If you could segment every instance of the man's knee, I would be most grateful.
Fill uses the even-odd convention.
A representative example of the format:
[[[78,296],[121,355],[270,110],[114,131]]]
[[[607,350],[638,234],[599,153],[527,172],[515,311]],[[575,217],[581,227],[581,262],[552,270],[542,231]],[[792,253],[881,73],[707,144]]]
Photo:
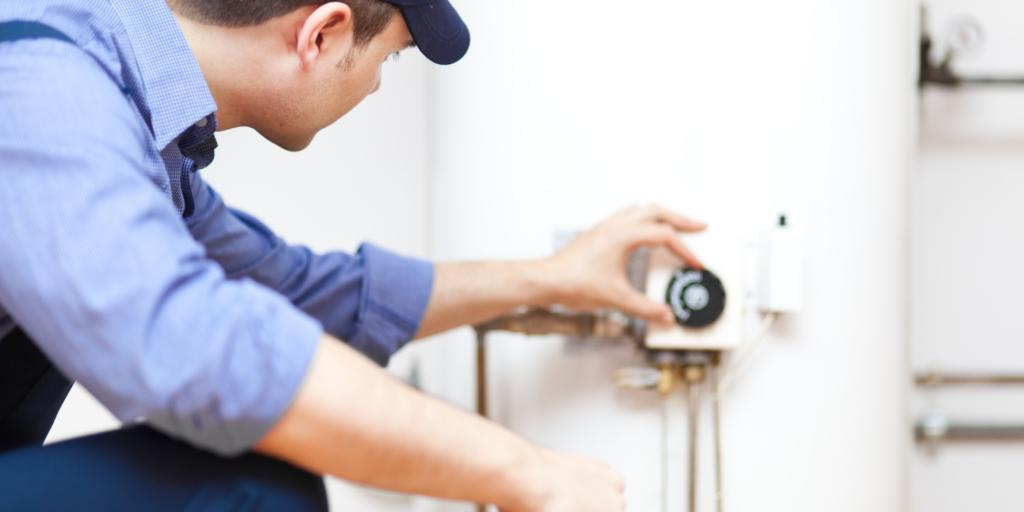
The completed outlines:
[[[186,508],[187,511],[221,512],[252,511],[327,512],[328,508],[326,493],[322,478],[288,467],[284,471],[276,470],[268,474],[255,474],[249,473],[221,479],[211,482],[198,492]]]
[[[143,510],[159,512],[204,512],[275,511],[322,512],[328,509],[325,489],[322,478],[275,459],[250,453],[236,458],[224,458],[202,451],[145,427],[137,426],[49,445],[18,450],[0,456],[0,489],[0,510]]]
[[[197,469],[201,473],[205,473],[201,487],[193,496],[185,510],[191,511],[271,511],[326,512],[328,508],[325,486],[322,477],[314,475],[279,460],[252,453],[231,459],[224,459],[199,451],[172,441],[194,455],[194,459],[185,464]],[[196,467],[207,466],[203,471]],[[149,434],[161,435],[149,430]]]

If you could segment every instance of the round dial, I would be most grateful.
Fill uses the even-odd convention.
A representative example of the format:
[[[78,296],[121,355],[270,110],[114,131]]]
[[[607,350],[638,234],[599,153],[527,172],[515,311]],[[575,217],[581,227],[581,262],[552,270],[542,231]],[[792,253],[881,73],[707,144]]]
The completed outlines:
[[[681,268],[675,271],[666,291],[666,301],[673,310],[677,323],[686,327],[703,327],[713,323],[719,318],[724,310],[726,302],[726,293],[721,281],[716,275],[707,270],[697,270]]]

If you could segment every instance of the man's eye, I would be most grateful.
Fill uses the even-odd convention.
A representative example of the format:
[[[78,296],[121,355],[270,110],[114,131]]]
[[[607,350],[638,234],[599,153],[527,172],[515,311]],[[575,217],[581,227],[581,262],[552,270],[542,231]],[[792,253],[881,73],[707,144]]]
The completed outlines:
[[[401,55],[400,56],[400,52],[394,52],[388,55],[390,57],[392,61],[398,61]]]

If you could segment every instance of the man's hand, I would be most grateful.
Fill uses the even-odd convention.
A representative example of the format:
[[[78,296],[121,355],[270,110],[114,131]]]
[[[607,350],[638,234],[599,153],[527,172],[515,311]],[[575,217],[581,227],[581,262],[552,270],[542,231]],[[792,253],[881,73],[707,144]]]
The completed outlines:
[[[706,224],[691,220],[657,205],[641,207],[635,206],[625,209],[580,235],[558,253],[544,261],[548,278],[555,286],[559,304],[581,310],[612,308],[656,322],[672,323],[673,315],[668,305],[651,300],[631,286],[626,278],[625,269],[629,254],[642,245],[666,247],[691,267],[701,269],[703,265],[679,239],[678,232],[697,232],[707,228]]]
[[[623,496],[623,479],[604,462],[596,459],[558,452],[544,451],[540,460],[542,465],[536,469],[548,489],[537,494],[540,498],[523,508],[499,508],[503,512],[621,512],[625,507]]]
[[[652,205],[624,209],[581,235],[552,257],[540,261],[512,262],[441,263],[435,265],[435,278],[433,292],[417,337],[421,338],[463,325],[486,321],[521,306],[547,306],[559,304],[581,310],[613,308],[656,322],[670,323],[674,320],[668,305],[650,300],[630,286],[625,275],[625,267],[629,254],[641,245],[666,247],[693,268],[702,268],[701,264],[679,239],[678,232],[697,232],[706,228],[706,224],[688,219],[659,206]]]

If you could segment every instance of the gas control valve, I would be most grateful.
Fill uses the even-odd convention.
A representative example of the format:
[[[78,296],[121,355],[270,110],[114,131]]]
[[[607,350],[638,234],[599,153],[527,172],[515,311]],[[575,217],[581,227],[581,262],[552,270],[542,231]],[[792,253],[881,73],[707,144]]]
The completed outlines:
[[[713,273],[708,270],[697,270],[681,268],[674,272],[666,291],[666,301],[671,307],[677,321],[681,326],[696,328],[707,326],[716,321],[723,313],[726,303],[726,292],[720,279]]]

